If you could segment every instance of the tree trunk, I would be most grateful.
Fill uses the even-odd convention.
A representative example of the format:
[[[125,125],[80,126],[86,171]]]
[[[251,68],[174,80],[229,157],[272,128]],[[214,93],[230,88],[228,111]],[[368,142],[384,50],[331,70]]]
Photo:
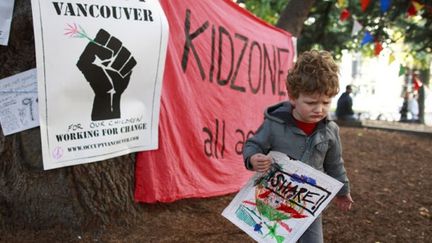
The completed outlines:
[[[315,0],[301,0],[303,1],[295,0],[290,0],[281,14],[276,26],[289,32],[296,37],[300,37],[301,32],[305,21],[311,8],[315,2]]]
[[[43,229],[58,226],[74,228],[89,227],[93,225],[118,223],[124,224],[132,223],[137,212],[138,208],[133,199],[134,171],[134,159],[132,154],[96,163],[43,171],[41,149],[41,140],[39,127],[5,137],[0,131],[0,227],[31,229]],[[15,0],[14,14],[8,46],[0,46],[0,79],[35,67],[35,51],[31,7],[30,0]]]

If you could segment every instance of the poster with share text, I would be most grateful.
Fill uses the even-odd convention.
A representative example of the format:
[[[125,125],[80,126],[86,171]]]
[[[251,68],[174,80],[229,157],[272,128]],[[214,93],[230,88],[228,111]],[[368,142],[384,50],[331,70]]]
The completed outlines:
[[[32,0],[32,6],[35,35],[41,133],[44,169],[49,169],[103,160],[133,152],[157,149],[158,141],[158,129],[161,88],[168,36],[168,23],[158,0],[137,1],[119,0],[112,1],[98,0],[84,2],[75,0],[59,1]]]
[[[222,214],[224,216],[258,242],[296,242],[315,219],[323,210],[341,188],[343,184],[322,172],[315,169],[300,161],[292,160],[283,153],[273,151],[269,153],[275,161],[274,165],[269,173],[265,174],[258,173],[253,176],[234,198]]]

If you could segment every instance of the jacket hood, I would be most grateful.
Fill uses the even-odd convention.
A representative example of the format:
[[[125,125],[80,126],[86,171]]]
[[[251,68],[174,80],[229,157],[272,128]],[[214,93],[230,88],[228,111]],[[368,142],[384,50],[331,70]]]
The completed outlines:
[[[292,110],[292,106],[289,102],[285,101],[271,106],[266,109],[264,113],[265,118],[275,121],[279,123],[287,123],[288,121],[292,121],[292,117],[291,114]]]

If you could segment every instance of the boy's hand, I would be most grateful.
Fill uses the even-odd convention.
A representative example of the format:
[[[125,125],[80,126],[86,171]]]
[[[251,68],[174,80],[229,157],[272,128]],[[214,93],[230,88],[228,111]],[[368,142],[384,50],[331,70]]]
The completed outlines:
[[[258,154],[254,154],[254,155],[250,157],[250,162],[252,166],[252,170],[254,171],[261,172],[265,172],[270,169],[270,168],[272,161],[272,157],[270,156],[259,153]]]
[[[338,208],[343,211],[349,211],[351,209],[352,205],[354,202],[350,194],[349,193],[346,195],[340,196],[336,196],[335,198],[335,202]]]

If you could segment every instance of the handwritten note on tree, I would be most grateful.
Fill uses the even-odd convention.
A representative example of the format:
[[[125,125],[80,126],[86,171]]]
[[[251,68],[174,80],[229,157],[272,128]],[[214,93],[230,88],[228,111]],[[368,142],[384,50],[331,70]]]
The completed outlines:
[[[224,216],[254,239],[260,242],[295,242],[323,210],[340,189],[343,184],[331,177],[299,161],[292,160],[283,153],[271,151],[269,155],[273,156],[274,162],[272,168],[268,173],[264,174],[258,173],[249,180],[247,184],[243,187],[222,214]]]
[[[37,83],[36,78],[36,69],[32,69],[0,80],[0,122],[4,136],[9,135],[28,129],[39,126],[38,105]]]

